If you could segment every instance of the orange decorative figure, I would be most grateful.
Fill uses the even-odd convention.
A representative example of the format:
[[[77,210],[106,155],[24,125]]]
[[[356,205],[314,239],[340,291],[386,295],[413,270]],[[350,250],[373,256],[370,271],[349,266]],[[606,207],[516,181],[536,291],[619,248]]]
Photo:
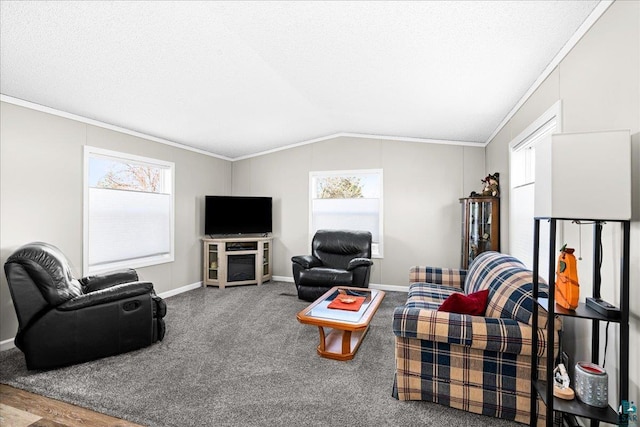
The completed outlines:
[[[555,297],[556,303],[565,308],[570,310],[574,310],[578,307],[579,291],[579,287],[576,258],[573,254],[576,249],[568,248],[566,244],[561,248],[557,263],[555,290]]]

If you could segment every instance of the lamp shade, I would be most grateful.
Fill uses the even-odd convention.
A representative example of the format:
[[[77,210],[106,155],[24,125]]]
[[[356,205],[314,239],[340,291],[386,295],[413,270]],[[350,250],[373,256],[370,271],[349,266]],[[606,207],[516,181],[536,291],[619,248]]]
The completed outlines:
[[[616,130],[599,132],[555,134],[535,147],[535,183],[534,216],[539,217],[624,220],[631,220],[631,139],[629,130]]]

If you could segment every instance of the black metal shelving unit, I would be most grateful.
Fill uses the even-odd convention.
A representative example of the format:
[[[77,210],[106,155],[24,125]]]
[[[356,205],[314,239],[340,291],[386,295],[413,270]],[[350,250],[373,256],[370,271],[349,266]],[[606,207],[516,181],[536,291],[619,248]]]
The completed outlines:
[[[599,328],[601,320],[620,324],[619,385],[619,400],[627,400],[629,376],[628,372],[629,360],[629,279],[630,257],[630,221],[624,220],[573,218],[535,217],[534,221],[533,288],[533,297],[535,302],[533,309],[533,331],[538,329],[538,311],[541,306],[549,311],[549,318],[547,324],[547,339],[546,378],[538,378],[538,359],[537,355],[538,339],[537,334],[532,334],[532,360],[531,409],[530,426],[537,426],[537,400],[535,396],[540,395],[546,406],[546,424],[553,427],[554,411],[561,412],[591,419],[591,427],[597,427],[601,421],[619,426],[619,417],[616,409],[609,406],[605,408],[598,408],[582,403],[577,397],[570,401],[560,399],[553,397],[554,341],[554,315],[592,320],[592,349],[591,362],[599,364]],[[614,319],[605,316],[581,303],[575,311],[565,309],[555,304],[555,279],[556,235],[558,221],[575,221],[583,223],[593,223],[594,230],[593,265],[593,298],[600,297],[601,283],[600,267],[603,255],[600,251],[603,223],[619,223],[622,231],[620,269],[620,318]],[[548,221],[550,225],[548,277],[549,289],[549,298],[539,298],[539,283],[540,221]],[[554,310],[548,308],[553,306]]]

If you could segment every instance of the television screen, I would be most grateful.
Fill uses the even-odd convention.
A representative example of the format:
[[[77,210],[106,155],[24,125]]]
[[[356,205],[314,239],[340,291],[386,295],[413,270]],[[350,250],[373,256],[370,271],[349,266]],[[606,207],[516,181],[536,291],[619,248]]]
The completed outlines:
[[[267,233],[272,231],[272,197],[249,197],[227,196],[205,196],[205,234],[209,235],[220,234]]]

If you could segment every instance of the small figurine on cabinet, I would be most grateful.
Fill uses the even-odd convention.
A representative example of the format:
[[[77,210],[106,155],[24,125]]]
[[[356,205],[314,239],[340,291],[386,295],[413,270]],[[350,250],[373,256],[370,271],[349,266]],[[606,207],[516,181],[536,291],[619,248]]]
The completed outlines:
[[[483,188],[481,194],[474,191],[471,192],[470,197],[477,197],[486,196],[495,197],[499,197],[499,172],[495,172],[494,174],[490,174],[480,181],[483,183]]]
[[[482,195],[485,196],[499,197],[499,173],[497,172],[492,175],[490,174],[481,181],[484,183],[484,187],[482,191]]]

